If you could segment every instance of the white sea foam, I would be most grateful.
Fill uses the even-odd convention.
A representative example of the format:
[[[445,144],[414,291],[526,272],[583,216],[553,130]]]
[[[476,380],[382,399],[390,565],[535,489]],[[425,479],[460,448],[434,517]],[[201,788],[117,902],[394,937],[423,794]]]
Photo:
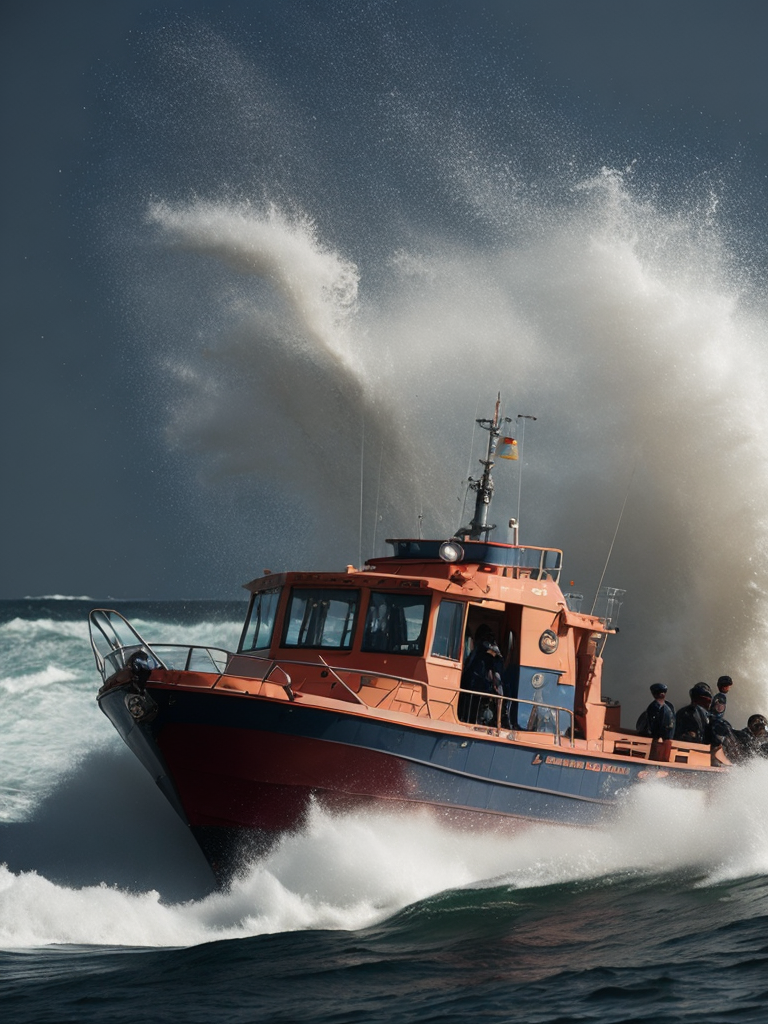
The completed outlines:
[[[161,622],[139,618],[131,618],[131,624],[148,643],[184,644],[217,647],[229,650],[235,649],[239,640],[243,625],[242,621],[205,622],[190,624],[184,624]],[[245,614],[245,604],[242,612]]]
[[[323,348],[343,362],[349,356],[344,350],[346,320],[356,301],[359,276],[356,267],[320,242],[313,222],[307,217],[289,218],[273,204],[263,211],[246,205],[239,207],[221,203],[197,202],[193,204],[152,203],[148,212],[149,220],[160,225],[172,241],[186,250],[218,258],[239,273],[252,278],[266,278],[275,285],[286,305],[297,319],[301,330],[299,339]]]
[[[710,796],[655,783],[633,789],[613,824],[593,829],[535,826],[516,835],[456,833],[424,814],[364,813],[336,816],[315,810],[304,834],[286,837],[271,854],[257,861],[227,892],[173,905],[164,904],[156,891],[132,893],[101,885],[78,888],[56,885],[33,872],[0,871],[0,946],[19,947],[58,943],[148,946],[184,946],[221,939],[305,929],[357,929],[381,921],[408,905],[448,889],[509,886],[512,899],[516,890],[621,875],[688,872],[703,886],[768,872],[768,764],[760,763],[738,769]]]
[[[84,757],[119,742],[111,726],[100,713],[95,699],[100,681],[89,645],[87,622],[46,619],[24,619],[19,617],[0,625],[0,693],[3,699],[3,740],[0,746],[0,822],[11,822],[30,818],[39,804]],[[133,622],[150,641],[235,648],[242,625],[238,622],[206,622],[177,625],[139,618]]]
[[[49,664],[45,669],[23,675],[11,677],[0,677],[0,687],[10,694],[19,694],[57,683],[70,681],[77,678],[76,673],[69,671],[58,666]]]
[[[28,619],[17,617],[0,625],[0,639],[10,643],[32,643],[47,637],[54,637],[82,639],[87,642],[88,638],[88,626],[84,616],[82,620],[76,621],[45,619]]]

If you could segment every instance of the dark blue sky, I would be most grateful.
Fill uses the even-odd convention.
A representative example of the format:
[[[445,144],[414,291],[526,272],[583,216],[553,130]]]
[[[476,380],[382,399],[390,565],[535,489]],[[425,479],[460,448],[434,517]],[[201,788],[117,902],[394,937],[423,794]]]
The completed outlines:
[[[501,125],[510,88],[588,141],[596,165],[641,157],[661,164],[656,186],[698,162],[702,174],[737,182],[727,214],[756,265],[765,266],[764,237],[768,174],[768,79],[765,56],[768,8],[761,0],[672,0],[634,4],[604,0],[380,3],[203,2],[56,2],[6,0],[0,15],[3,137],[2,190],[3,468],[1,596],[72,594],[135,596],[235,596],[251,565],[231,579],[232,551],[219,558],[215,541],[166,480],[195,470],[195,454],[176,455],[163,443],[160,411],[153,408],[151,385],[133,364],[145,324],[115,280],[122,235],[130,235],[132,211],[159,191],[165,199],[195,189],[195,160],[200,159],[199,188],[209,191],[219,169],[215,159],[198,153],[207,143],[174,122],[174,71],[158,71],[157,48],[171,45],[169,35],[212,30],[307,114],[334,106],[329,133],[364,109],[388,76],[408,93],[408,61],[417,63],[424,39],[453,71],[452,89],[471,105],[490,103],[489,123]],[[361,113],[357,147],[329,141],[324,151],[338,163],[337,184],[364,178],[377,159]],[[328,197],[340,240],[348,242],[367,200],[348,205]],[[429,221],[430,183],[423,169],[418,176],[387,179],[416,197],[411,204]],[[257,175],[246,156],[266,167],[266,155],[244,138],[240,188]],[[371,169],[377,193],[369,199],[372,234],[387,217],[387,200]],[[381,59],[393,39],[408,43],[403,67]],[[184,182],[162,146],[178,128],[174,151],[190,171]],[[155,116],[164,89],[170,98],[164,124]],[[367,232],[359,230],[357,259],[364,256]],[[278,154],[268,168],[272,184],[279,175]]]

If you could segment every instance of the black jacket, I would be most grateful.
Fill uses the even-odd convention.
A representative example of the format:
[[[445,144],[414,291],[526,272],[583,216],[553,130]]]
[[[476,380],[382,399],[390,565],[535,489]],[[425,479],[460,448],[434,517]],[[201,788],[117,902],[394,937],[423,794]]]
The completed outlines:
[[[710,744],[713,740],[709,713],[700,705],[691,703],[678,711],[676,717],[675,739],[691,742]]]
[[[667,702],[660,704],[655,699],[637,721],[637,731],[642,735],[649,736],[655,739],[666,740],[671,739],[675,736],[676,719],[674,706]]]

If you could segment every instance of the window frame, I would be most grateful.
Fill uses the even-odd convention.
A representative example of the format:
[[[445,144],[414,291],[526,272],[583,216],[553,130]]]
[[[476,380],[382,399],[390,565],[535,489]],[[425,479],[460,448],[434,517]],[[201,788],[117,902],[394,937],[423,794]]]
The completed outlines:
[[[293,650],[321,650],[349,652],[352,648],[361,606],[361,590],[357,588],[353,589],[328,587],[313,587],[301,585],[291,587],[286,604],[280,644],[282,648]],[[327,600],[347,604],[348,612],[343,622],[340,641],[346,637],[346,643],[333,644],[320,642],[311,644],[300,641],[303,630],[308,631],[311,626],[312,611],[305,607],[298,625],[297,639],[294,643],[288,640],[292,625],[296,620],[291,616],[295,601],[301,594],[316,595],[318,600],[324,600],[320,595],[328,595]],[[327,610],[320,624],[324,634],[328,618]],[[349,608],[352,609],[350,622]]]
[[[248,653],[267,650],[271,647],[279,615],[280,603],[283,587],[279,585],[272,588],[267,588],[253,593],[245,621],[238,648],[238,653]],[[269,633],[269,641],[263,646],[258,647],[254,646],[248,647],[244,646],[253,624],[254,609],[261,604],[263,598],[274,594],[276,598],[272,624]]]
[[[422,591],[388,591],[371,589],[368,594],[364,625],[359,650],[364,654],[394,655],[416,657],[424,657],[427,644],[433,593]],[[405,610],[399,602],[411,601],[413,605],[422,604],[423,612],[418,634],[415,640],[409,640],[406,625],[402,643],[394,646],[374,646],[368,638],[369,634],[369,620],[372,611],[381,598],[402,612],[403,624],[407,622]],[[389,609],[387,615],[392,614]],[[403,650],[403,646],[409,649]]]
[[[465,626],[467,615],[467,602],[443,597],[439,603],[434,618],[434,625],[429,657],[458,664],[462,661],[464,642]],[[438,635],[438,626],[442,609],[447,605],[455,606],[459,611],[459,616],[456,624],[457,634],[455,640],[456,655],[436,653],[434,648]],[[450,640],[450,628],[446,637],[446,646]]]

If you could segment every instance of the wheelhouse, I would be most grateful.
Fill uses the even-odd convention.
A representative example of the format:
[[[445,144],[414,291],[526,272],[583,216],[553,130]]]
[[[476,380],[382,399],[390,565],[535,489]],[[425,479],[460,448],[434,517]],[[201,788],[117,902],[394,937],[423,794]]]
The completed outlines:
[[[496,724],[510,720],[518,729],[587,738],[601,735],[606,723],[606,707],[599,694],[600,649],[612,625],[600,616],[584,616],[573,609],[572,595],[563,595],[558,583],[562,568],[561,550],[466,540],[443,541],[390,540],[395,554],[369,560],[362,572],[348,566],[346,573],[292,573],[264,576],[246,585],[252,595],[239,648],[227,671],[248,676],[262,673],[252,660],[267,660],[293,675],[301,664],[302,688],[321,684],[308,681],[315,664],[321,677],[337,676],[352,695],[382,679],[427,684],[448,708],[454,721],[461,722],[460,694],[468,685],[464,671],[479,632],[492,635],[500,651],[503,696],[495,709]]]

